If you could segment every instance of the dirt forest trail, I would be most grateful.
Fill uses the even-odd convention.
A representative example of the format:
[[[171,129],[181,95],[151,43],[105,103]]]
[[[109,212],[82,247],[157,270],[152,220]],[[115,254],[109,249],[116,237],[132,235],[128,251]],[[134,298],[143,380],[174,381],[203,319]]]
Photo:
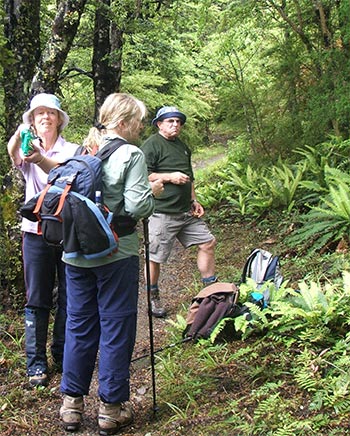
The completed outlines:
[[[176,241],[168,263],[162,266],[160,281],[161,297],[167,307],[168,314],[168,318],[176,317],[177,309],[184,303],[189,303],[183,295],[183,289],[188,288],[193,282],[193,273],[196,269],[196,262],[195,253],[185,249]],[[145,335],[147,336],[149,329],[149,321],[147,303],[146,285],[143,277],[140,277],[139,307],[138,316],[137,340],[134,355],[139,356],[140,351],[138,345],[144,343]],[[153,318],[154,339],[156,348],[163,346],[162,341],[164,334],[162,330],[166,324],[165,320]],[[224,157],[224,153],[213,156],[208,159],[203,159],[193,163],[194,171],[216,162]],[[140,233],[142,240],[141,271],[143,271],[144,259],[144,247],[143,230],[140,225]]]
[[[130,435],[143,436],[147,434],[147,427],[154,422],[152,386],[152,375],[149,355],[150,351],[149,319],[148,310],[146,286],[143,275],[144,263],[144,239],[142,222],[139,226],[140,244],[140,277],[138,315],[137,334],[131,369],[131,400],[135,413],[135,421],[133,425],[123,432],[117,434],[122,435]],[[182,307],[189,307],[191,300],[190,295],[195,296],[195,291],[191,293],[191,287],[194,283],[194,275],[196,271],[196,252],[192,250],[185,250],[179,243],[175,243],[173,250],[168,263],[162,266],[160,281],[161,297],[166,307],[168,314],[166,319],[152,318],[154,351],[168,345],[165,334],[170,320],[176,320],[176,315]],[[87,436],[96,435],[96,419],[98,403],[98,396],[97,369],[92,382],[90,394],[86,399],[86,407],[84,425],[77,434]],[[213,156],[207,160],[203,159],[193,164],[194,170],[201,168],[222,158],[224,154]],[[157,369],[156,367],[155,380],[157,394]],[[53,436],[60,435],[63,433],[52,433]],[[152,429],[152,436],[157,434]],[[145,357],[140,359],[140,355]]]
[[[130,374],[131,386],[130,399],[134,409],[135,417],[133,425],[119,432],[118,435],[151,436],[166,436],[157,431],[157,420],[160,414],[154,414],[152,388],[152,374],[149,355],[150,349],[149,321],[146,286],[143,275],[144,261],[144,244],[142,222],[139,226],[140,248],[140,278],[137,335]],[[63,431],[60,423],[59,414],[62,398],[60,391],[61,374],[51,374],[49,387],[45,390],[34,393],[28,386],[22,371],[13,385],[6,382],[2,383],[4,396],[20,389],[22,397],[22,409],[16,409],[12,419],[6,421],[5,428],[2,432],[0,418],[0,436],[62,436],[68,434]],[[166,336],[166,330],[169,325],[169,320],[176,321],[176,317],[180,312],[184,315],[191,302],[192,297],[198,292],[200,286],[196,263],[196,249],[184,250],[180,243],[175,243],[171,256],[167,264],[162,267],[160,281],[161,297],[169,315],[164,319],[152,318],[154,349],[157,350],[169,344],[169,340]],[[98,363],[94,373],[89,396],[85,396],[85,408],[83,424],[80,430],[74,434],[81,436],[97,436],[98,386],[97,378],[98,368]],[[157,405],[164,409],[165,405],[161,401],[158,396],[160,382],[156,359],[155,383]],[[212,163],[223,157],[223,153],[208,159],[194,163],[194,169],[203,168],[208,162]],[[161,356],[163,352],[159,352],[156,357]]]
[[[140,274],[140,285],[138,315],[138,323],[136,343],[133,355],[133,362],[131,366],[131,400],[135,413],[135,420],[133,425],[117,434],[126,436],[130,435],[143,436],[147,435],[147,426],[154,424],[152,376],[149,353],[150,349],[149,320],[146,288],[144,278]],[[165,340],[165,333],[169,319],[175,320],[179,309],[182,304],[188,305],[185,289],[191,286],[193,279],[192,273],[193,269],[193,253],[184,250],[180,245],[176,244],[168,264],[163,267],[160,283],[162,294],[168,313],[167,318],[163,319],[152,318],[154,345],[155,350],[159,349],[166,345]],[[96,368],[91,386],[90,394],[86,399],[85,403],[84,424],[77,435],[90,436],[96,435],[96,421],[98,405],[98,385]],[[156,395],[157,393],[157,369],[156,367],[155,377]],[[49,433],[54,436],[62,435],[63,432]],[[144,262],[142,257],[141,262],[141,272]],[[56,418],[57,428],[59,430],[59,423]],[[58,415],[59,401],[56,407]],[[152,436],[158,434],[152,431]]]

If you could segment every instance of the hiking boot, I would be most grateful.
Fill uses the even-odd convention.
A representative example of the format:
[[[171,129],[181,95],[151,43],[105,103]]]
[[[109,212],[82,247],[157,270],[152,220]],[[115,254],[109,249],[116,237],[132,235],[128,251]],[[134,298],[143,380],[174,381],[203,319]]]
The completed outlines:
[[[82,396],[77,397],[73,397],[68,395],[64,395],[63,403],[60,409],[60,415],[63,427],[67,431],[73,432],[78,430],[80,426],[82,418],[82,415],[84,411],[84,402]]]
[[[151,295],[150,293],[151,301],[151,312],[154,317],[161,318],[166,317],[167,313],[164,307],[162,307],[159,294],[159,290],[151,290]]]
[[[47,374],[42,370],[43,369],[37,368],[34,374],[28,374],[29,378],[29,385],[32,387],[38,387],[42,386],[44,387],[48,385],[48,378]]]
[[[122,403],[104,403],[101,399],[99,409],[98,418],[99,434],[104,436],[105,435],[112,435],[118,432],[122,428],[132,423],[133,419],[133,412],[132,408],[130,404]]]
[[[31,387],[41,387],[39,386],[46,387],[48,384],[48,378],[47,374],[41,372],[37,372],[35,375],[31,376],[29,376],[29,383]]]
[[[218,280],[217,276],[214,275],[209,277],[203,278],[202,277],[202,282],[204,287],[211,285],[218,282]]]

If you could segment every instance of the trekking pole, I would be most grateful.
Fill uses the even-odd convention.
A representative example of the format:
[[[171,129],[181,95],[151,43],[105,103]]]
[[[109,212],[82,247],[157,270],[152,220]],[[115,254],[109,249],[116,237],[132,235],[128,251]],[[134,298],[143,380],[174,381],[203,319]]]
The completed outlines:
[[[152,381],[153,403],[153,410],[154,414],[157,410],[156,397],[155,370],[155,354],[154,350],[153,329],[153,323],[151,305],[151,294],[150,271],[149,246],[150,242],[149,241],[148,217],[143,220],[144,243],[145,251],[145,260],[146,282],[147,296],[148,312],[149,324],[150,346],[150,355],[151,365]]]
[[[181,340],[177,342],[166,345],[153,351],[153,354],[157,354],[158,353],[185,343],[190,341],[194,338],[190,337],[186,337]],[[148,353],[136,357],[131,360],[131,362],[135,362],[145,358],[150,357],[150,354]]]

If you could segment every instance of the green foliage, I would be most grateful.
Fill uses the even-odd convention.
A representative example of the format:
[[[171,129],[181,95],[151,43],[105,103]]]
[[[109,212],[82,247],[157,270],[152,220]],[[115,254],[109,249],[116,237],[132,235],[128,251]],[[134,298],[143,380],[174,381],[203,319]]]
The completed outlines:
[[[280,161],[277,165],[272,167],[269,175],[264,178],[269,189],[271,198],[273,198],[272,203],[272,207],[275,209],[284,209],[289,213],[294,205],[294,199],[305,169],[305,165],[294,166],[294,168],[284,164]]]
[[[301,281],[297,291],[284,285],[278,290],[269,285],[271,302],[268,308],[263,310],[246,302],[252,313],[253,321],[242,319],[235,324],[236,328],[240,327],[242,332],[246,334],[249,327],[249,334],[258,331],[266,332],[267,336],[273,335],[275,341],[281,334],[281,340],[291,337],[294,341],[300,341],[304,344],[317,344],[322,347],[330,346],[343,335],[348,326],[350,320],[347,309],[350,303],[350,273],[344,272],[342,288],[326,284],[322,287],[316,282],[307,283]]]
[[[21,189],[23,185],[18,177],[18,173],[14,170],[6,174],[2,184],[3,188],[0,194],[0,209],[1,213],[0,238],[0,285],[1,289],[0,300],[0,306],[7,307],[17,308],[22,306],[24,297],[23,286],[23,278],[21,252],[21,236],[19,220],[17,211],[22,195]]]
[[[311,210],[307,213],[300,216],[301,227],[294,232],[288,239],[290,244],[295,245],[302,245],[310,247],[314,250],[320,249],[330,243],[336,243],[343,239],[349,242],[350,228],[350,193],[349,189],[350,183],[350,178],[348,174],[336,169],[326,166],[324,168],[326,188],[328,195],[319,197],[320,206],[311,206]]]
[[[200,180],[196,182],[197,196],[206,208],[215,208],[222,219],[227,219],[237,216],[261,219],[271,213],[281,214],[287,222],[294,215],[294,222],[289,224],[287,239],[289,246],[302,249],[319,250],[329,247],[332,251],[340,241],[347,246],[350,242],[350,190],[349,161],[348,156],[350,141],[341,141],[337,137],[316,147],[306,147],[297,151],[302,158],[294,163],[284,162],[280,159],[273,166],[251,165],[248,159],[240,159],[240,152],[236,153],[230,150],[235,150],[234,145],[230,146],[228,156],[209,172],[201,174]]]
[[[275,166],[254,168],[249,164],[239,164],[229,159],[227,165],[216,170],[206,179],[197,188],[199,200],[207,207],[212,207],[216,204],[225,203],[230,209],[230,213],[233,215],[237,213],[243,216],[249,216],[258,217],[271,210],[284,210],[289,213],[294,206],[297,192],[305,170],[305,164],[290,166],[280,161]]]
[[[188,16],[195,14],[200,5],[195,2],[182,3],[180,9],[176,3],[170,7],[161,7],[156,13],[154,4],[148,1],[139,5],[140,10],[135,7],[135,3],[128,0],[112,3],[112,16],[117,29],[123,32],[123,45],[119,49],[122,54],[123,64],[120,91],[131,93],[146,103],[149,113],[149,121],[153,118],[158,108],[165,104],[176,105],[187,114],[188,118],[183,134],[183,138],[193,150],[208,143],[208,132],[207,125],[217,99],[215,93],[207,83],[207,79],[200,66],[192,58],[195,30],[197,26],[197,18],[188,22]],[[91,69],[94,11],[92,6],[85,13],[74,45],[66,62],[66,70],[71,73],[65,74],[62,89],[66,108],[71,117],[71,123],[65,131],[65,136],[70,140],[81,144],[93,122],[94,113],[93,88]],[[148,122],[143,137],[154,132]],[[115,62],[116,53],[112,53],[110,62]]]
[[[326,168],[338,169],[347,172],[349,169],[349,160],[348,158],[350,142],[349,140],[342,141],[339,137],[332,137],[329,141],[318,144],[314,147],[305,145],[304,147],[296,150],[296,154],[301,156],[306,165],[306,169],[304,177],[300,184],[302,188],[303,197],[303,201],[312,204],[318,204],[320,195],[327,193],[328,189],[326,177]]]
[[[349,65],[348,59],[349,53],[344,48],[348,39],[347,20],[344,20],[344,10],[349,11],[349,4],[344,0],[336,4],[318,5],[316,16],[315,9],[308,2],[300,3],[287,2],[282,9],[274,2],[262,2],[248,1],[236,3],[234,8],[216,5],[206,9],[207,28],[215,30],[207,37],[207,46],[201,54],[217,88],[217,93],[221,103],[216,113],[216,119],[220,122],[234,124],[239,133],[246,132],[248,146],[257,154],[290,155],[290,150],[306,143],[313,145],[322,142],[331,131],[347,139],[349,122],[349,103],[346,99],[349,80],[348,68],[343,68],[342,64]],[[326,26],[329,36],[323,40],[321,30]],[[321,17],[326,18],[323,23]]]
[[[236,328],[245,324],[247,328],[242,330],[244,342],[236,338],[235,342],[214,345],[212,341],[202,340],[183,349],[170,360],[162,360],[162,380],[166,379],[166,387],[161,395],[173,400],[166,402],[171,409],[169,422],[180,420],[184,425],[194,414],[208,406],[204,398],[215,374],[234,374],[232,379],[251,384],[250,396],[240,397],[241,401],[234,399],[231,404],[222,405],[220,414],[225,418],[220,431],[226,428],[226,424],[234,425],[235,429],[243,434],[265,435],[332,434],[326,431],[332,415],[341,417],[350,413],[350,380],[348,370],[350,355],[349,315],[348,310],[350,302],[350,272],[344,272],[342,284],[337,285],[300,282],[297,291],[289,287],[286,282],[278,289],[267,283],[271,294],[271,305],[266,309],[262,310],[253,304],[246,303],[250,308],[253,319],[248,321],[241,316],[235,319]],[[241,285],[241,303],[245,302],[254,287],[253,281]],[[251,420],[244,419],[241,412],[249,408]],[[215,416],[216,410],[212,409],[205,414]],[[180,386],[178,380],[184,378],[186,386]],[[304,414],[302,420],[295,419],[300,413]],[[198,377],[206,383],[200,385]],[[186,376],[182,373],[184,364]],[[186,378],[189,373],[193,379]],[[219,425],[214,427],[218,431]]]

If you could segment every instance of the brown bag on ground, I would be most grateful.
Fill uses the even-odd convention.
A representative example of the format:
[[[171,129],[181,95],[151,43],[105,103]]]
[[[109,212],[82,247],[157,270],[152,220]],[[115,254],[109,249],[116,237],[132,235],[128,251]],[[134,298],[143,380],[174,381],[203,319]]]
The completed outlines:
[[[219,321],[225,317],[231,316],[235,311],[239,295],[239,291],[236,285],[232,283],[217,282],[202,289],[193,299],[186,320],[187,326],[184,332],[184,337],[195,339],[208,338]]]

